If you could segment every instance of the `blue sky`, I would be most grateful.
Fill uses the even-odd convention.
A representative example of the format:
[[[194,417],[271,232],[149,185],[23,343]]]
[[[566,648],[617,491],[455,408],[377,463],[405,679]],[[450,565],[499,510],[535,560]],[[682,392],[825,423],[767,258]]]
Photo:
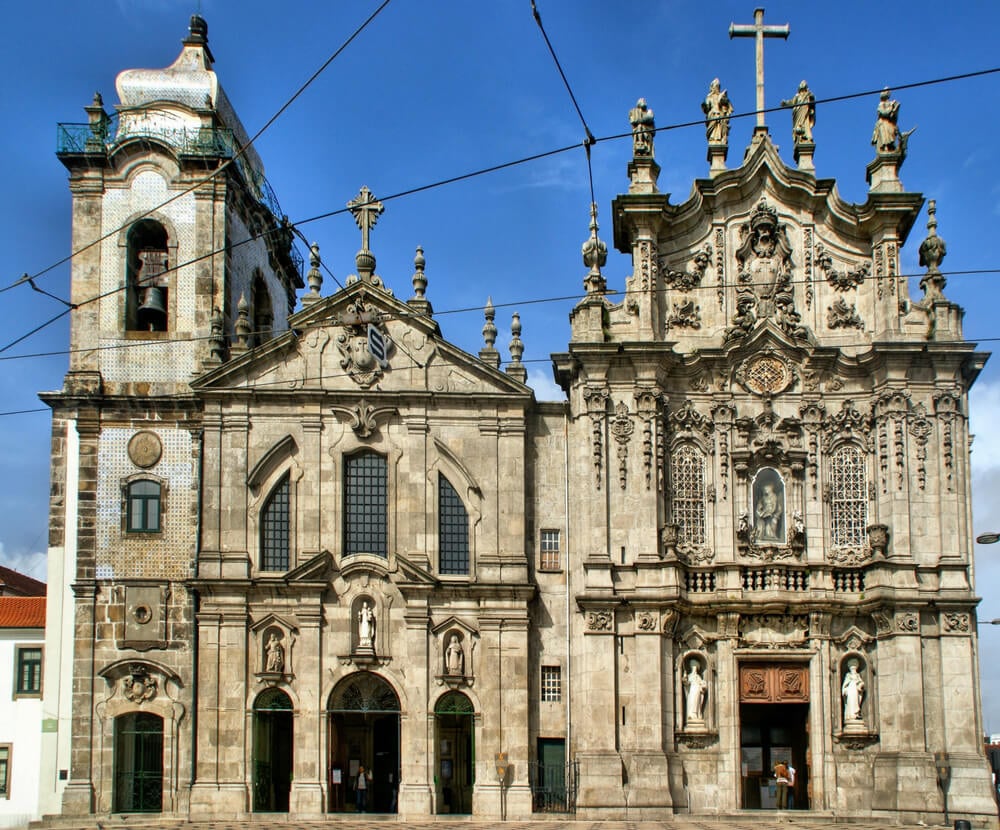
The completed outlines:
[[[341,208],[366,183],[378,197],[583,141],[584,131],[531,14],[530,1],[395,0],[258,140],[257,146],[284,211],[295,222]],[[204,14],[221,84],[253,135],[379,4],[370,0],[332,3],[135,0],[76,2],[20,3],[0,57],[12,110],[0,139],[6,197],[1,204],[0,287],[49,266],[70,252],[70,203],[65,170],[54,155],[56,122],[80,122],[96,89],[112,107],[116,72],[126,68],[167,66],[177,54],[192,11]],[[530,380],[541,398],[557,397],[547,356],[566,347],[570,301],[532,302],[579,293],[585,273],[579,247],[586,237],[590,196],[584,151],[572,151],[405,198],[390,200],[371,238],[379,273],[400,297],[411,297],[414,248],[424,246],[430,298],[445,336],[472,353],[480,349],[483,318],[479,310],[492,295],[505,358],[511,311],[520,312]],[[658,126],[700,120],[700,103],[713,76],[721,78],[739,114],[754,108],[753,42],[728,39],[728,24],[752,22],[754,4],[579,0],[536,0],[542,19],[592,133],[599,138],[628,132],[627,113],[640,95],[648,99]],[[789,40],[768,40],[766,48],[767,106],[791,96],[803,77],[820,99],[996,67],[1000,4],[912,1],[879,18],[870,2],[769,3],[765,22],[791,24]],[[999,74],[979,78],[898,91],[901,128],[917,127],[901,177],[906,186],[938,200],[939,232],[949,244],[944,270],[1000,269],[994,242],[1000,220]],[[0,417],[0,561],[43,578],[47,528],[49,417],[40,413]],[[877,94],[820,106],[815,131],[817,176],[836,178],[843,198],[863,202]],[[990,418],[1000,407],[1000,364],[989,364],[972,392],[976,530],[1000,529],[1000,439],[990,432]],[[655,142],[661,189],[681,202],[706,169],[704,128],[699,126],[659,133]],[[0,361],[0,412],[37,408],[39,391],[60,388],[66,355]],[[965,334],[988,350],[1000,332],[996,319],[998,274],[951,275],[945,294],[966,308]],[[602,238],[611,246],[610,200],[626,188],[630,140],[602,140],[593,149],[593,174]],[[60,312],[60,303],[23,286],[0,295],[0,347]],[[319,242],[325,262],[341,280],[352,272],[360,238],[349,214],[300,226],[306,236]],[[987,728],[1000,733],[1000,625],[981,628]],[[983,619],[1000,618],[1000,546],[980,551],[977,578]],[[65,350],[69,336],[63,319],[0,356]],[[752,130],[752,117],[733,121],[729,165],[737,165]],[[773,137],[791,164],[790,114],[767,115]],[[915,274],[926,216],[921,217],[903,253],[904,271]],[[622,289],[632,263],[613,251],[605,271],[611,288]],[[68,296],[68,265],[58,266],[37,282],[57,296]]]

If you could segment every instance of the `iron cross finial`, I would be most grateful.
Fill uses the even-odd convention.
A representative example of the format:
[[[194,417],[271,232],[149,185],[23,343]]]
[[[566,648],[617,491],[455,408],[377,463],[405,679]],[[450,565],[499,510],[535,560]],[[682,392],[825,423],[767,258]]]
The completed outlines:
[[[375,225],[379,216],[384,210],[384,205],[376,199],[367,186],[363,186],[356,197],[346,204],[353,215],[358,226],[362,233],[362,250],[369,251],[369,237],[370,231]]]

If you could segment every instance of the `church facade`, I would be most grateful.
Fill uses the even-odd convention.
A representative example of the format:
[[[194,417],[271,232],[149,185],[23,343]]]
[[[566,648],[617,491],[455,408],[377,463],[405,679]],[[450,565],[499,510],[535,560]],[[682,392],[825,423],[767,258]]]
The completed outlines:
[[[379,277],[369,235],[383,207],[365,187],[350,205],[362,235],[356,276],[326,296],[317,245],[306,270],[248,139],[215,74],[204,21],[196,16],[177,62],[165,70],[127,70],[118,77],[119,117],[114,127],[98,97],[84,126],[61,125],[59,157],[69,170],[73,210],[71,362],[62,390],[42,395],[54,412],[50,549],[74,595],[72,611],[48,633],[73,666],[56,743],[68,761],[60,809],[70,815],[149,812],[190,818],[279,813],[306,818],[363,809],[412,817],[451,813],[500,818],[571,812],[582,818],[649,818],[787,808],[831,815],[936,822],[943,814],[996,823],[982,736],[972,551],[967,391],[987,358],[962,338],[962,310],[945,298],[934,202],[921,252],[923,298],[913,300],[898,263],[925,200],[898,180],[907,145],[888,92],[880,105],[867,202],[850,205],[812,167],[812,99],[806,85],[792,101],[796,167],[785,165],[761,120],[741,165],[727,168],[729,101],[716,82],[705,101],[710,172],[680,205],[658,191],[653,113],[643,100],[635,107],[627,190],[614,201],[614,245],[634,261],[621,301],[611,301],[595,219],[584,247],[585,293],[570,315],[568,350],[551,357],[565,400],[539,402],[527,384],[516,315],[506,364],[496,348],[495,310],[486,306],[483,346],[475,356],[448,342],[435,320],[420,248],[408,279]],[[794,781],[775,781],[776,765],[795,768]]]

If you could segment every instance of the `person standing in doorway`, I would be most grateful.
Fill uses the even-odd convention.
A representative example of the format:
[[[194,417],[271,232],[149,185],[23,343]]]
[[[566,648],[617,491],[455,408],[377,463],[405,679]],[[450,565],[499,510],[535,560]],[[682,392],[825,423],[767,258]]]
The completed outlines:
[[[776,803],[777,809],[782,810],[787,809],[788,794],[789,774],[788,768],[783,761],[779,761],[774,767],[774,773],[776,781]]]
[[[370,772],[367,771],[364,765],[360,765],[358,771],[356,783],[356,805],[358,813],[366,811],[367,791],[372,780]]]

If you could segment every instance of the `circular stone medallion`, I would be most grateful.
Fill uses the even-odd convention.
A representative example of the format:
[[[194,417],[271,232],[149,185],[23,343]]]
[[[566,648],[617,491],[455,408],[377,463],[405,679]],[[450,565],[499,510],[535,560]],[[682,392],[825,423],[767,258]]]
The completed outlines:
[[[153,466],[160,460],[162,453],[162,444],[159,436],[150,431],[141,431],[134,435],[128,443],[128,453],[131,460],[135,465],[141,468],[149,468]]]
[[[766,355],[755,358],[746,364],[745,373],[745,384],[750,391],[759,394],[775,394],[784,391],[791,381],[791,373],[785,362],[773,355]]]

